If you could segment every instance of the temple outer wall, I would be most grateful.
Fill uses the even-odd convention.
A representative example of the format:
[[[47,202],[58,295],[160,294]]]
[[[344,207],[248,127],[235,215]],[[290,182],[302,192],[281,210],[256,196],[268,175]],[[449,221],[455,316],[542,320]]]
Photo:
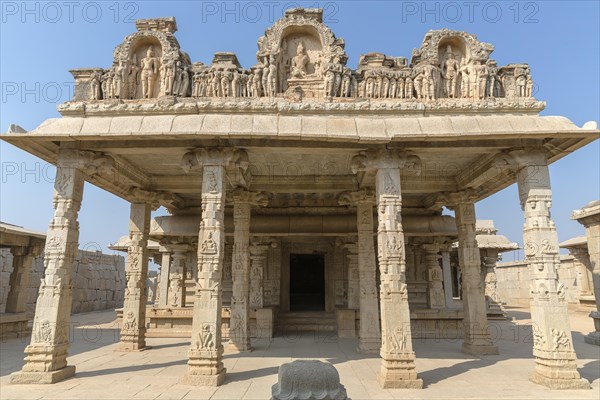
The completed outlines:
[[[117,255],[111,255],[89,251],[79,250],[76,262],[74,281],[74,291],[72,312],[77,313],[112,309],[123,306],[124,289],[126,285],[124,266],[124,257]],[[35,305],[41,280],[44,275],[43,255],[36,258],[34,262],[27,290],[27,316],[32,318],[35,311]],[[12,264],[13,256],[8,248],[2,248],[0,252],[0,312],[4,312],[9,289],[9,278],[13,268]]]
[[[524,260],[511,262],[498,262],[496,267],[497,285],[497,292],[503,304],[513,307],[529,307],[530,302],[529,283],[531,278],[529,268]],[[570,255],[561,255],[561,260],[560,267],[557,269],[559,282],[564,284],[566,289],[566,298],[569,304],[579,304],[579,284],[577,259]]]

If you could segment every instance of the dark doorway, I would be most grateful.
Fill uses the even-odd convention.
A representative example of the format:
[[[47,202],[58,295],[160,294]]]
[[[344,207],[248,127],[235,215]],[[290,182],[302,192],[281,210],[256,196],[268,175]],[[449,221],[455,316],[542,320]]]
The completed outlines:
[[[324,255],[290,254],[290,311],[325,311],[325,292]]]

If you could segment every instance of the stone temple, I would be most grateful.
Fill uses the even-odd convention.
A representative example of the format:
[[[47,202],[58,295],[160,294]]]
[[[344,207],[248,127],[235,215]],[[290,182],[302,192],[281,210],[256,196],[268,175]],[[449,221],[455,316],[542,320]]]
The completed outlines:
[[[292,9],[258,38],[257,65],[243,68],[234,53],[216,53],[210,63],[193,62],[177,43],[175,18],[137,20],[136,31],[115,48],[110,68],[74,69],[75,86],[74,99],[58,107],[62,117],[48,120],[30,133],[15,126],[2,139],[57,166],[53,203],[56,212],[49,226],[45,248],[46,279],[40,287],[31,339],[22,371],[13,374],[12,383],[52,383],[73,375],[76,367],[67,363],[68,341],[65,328],[70,319],[72,296],[71,273],[79,235],[78,217],[85,180],[131,203],[120,351],[145,351],[147,333],[191,337],[187,370],[180,381],[196,385],[219,385],[224,381],[223,344],[248,352],[252,337],[271,336],[291,325],[333,328],[339,336],[357,336],[357,352],[380,354],[379,383],[386,388],[421,388],[423,383],[416,371],[412,337],[450,333],[463,339],[462,351],[477,355],[498,354],[489,334],[487,315],[495,296],[494,258],[482,261],[477,242],[475,203],[517,182],[524,219],[524,250],[532,278],[530,287],[534,358],[529,379],[551,388],[589,388],[577,371],[564,289],[558,282],[559,242],[550,212],[552,199],[548,165],[595,140],[600,132],[593,121],[580,128],[564,117],[539,115],[546,105],[532,97],[533,79],[527,63],[499,66],[491,57],[494,47],[467,33],[445,29],[429,31],[410,59],[377,53],[362,54],[355,70],[346,65],[345,43],[322,22],[322,9]],[[146,308],[149,239],[157,243],[162,267],[156,305]],[[151,212],[161,205],[169,212],[152,219]],[[443,214],[444,207],[454,211],[455,217]]]

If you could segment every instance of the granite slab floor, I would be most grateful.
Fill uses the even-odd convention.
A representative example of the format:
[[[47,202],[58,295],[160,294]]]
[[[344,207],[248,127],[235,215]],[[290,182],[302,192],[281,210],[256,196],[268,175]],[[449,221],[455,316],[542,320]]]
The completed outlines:
[[[593,329],[593,323],[586,312],[570,311],[570,318],[580,374],[592,383],[592,390],[554,391],[530,382],[527,377],[534,365],[529,311],[525,309],[508,309],[509,319],[505,321],[494,321],[491,328],[500,352],[498,356],[473,357],[460,352],[461,340],[413,339],[414,347],[417,356],[416,368],[425,385],[424,389],[418,390],[381,389],[376,380],[380,362],[378,356],[365,356],[356,353],[357,340],[341,339],[325,334],[290,335],[267,340],[253,342],[254,351],[247,353],[236,353],[225,347],[224,363],[227,369],[225,385],[215,388],[187,386],[178,383],[186,369],[188,341],[180,339],[148,339],[151,350],[133,353],[116,352],[118,332],[114,311],[73,315],[72,342],[69,353],[69,364],[77,366],[77,373],[75,377],[53,385],[13,385],[9,383],[9,375],[23,366],[23,351],[30,338],[8,338],[0,342],[0,399],[266,399],[270,398],[272,385],[276,382],[279,365],[297,359],[318,359],[330,362],[336,367],[350,399],[600,399],[600,347],[584,343],[583,336]]]

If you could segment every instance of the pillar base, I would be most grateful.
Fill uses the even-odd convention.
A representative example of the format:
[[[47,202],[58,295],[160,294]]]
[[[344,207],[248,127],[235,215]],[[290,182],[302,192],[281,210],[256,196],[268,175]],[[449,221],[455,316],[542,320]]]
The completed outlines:
[[[587,335],[584,338],[585,342],[589,344],[600,346],[600,332],[594,331],[596,332],[591,332]]]
[[[152,348],[151,346],[142,346],[144,347],[132,346],[131,344],[127,343],[120,343],[118,347],[113,351],[118,352],[140,352],[148,350]]]
[[[378,374],[377,379],[382,388],[395,388],[418,389],[424,388],[422,379],[419,379],[415,370],[414,361],[414,352],[411,356],[391,359],[382,359],[382,363],[380,371]]]
[[[226,346],[228,346],[230,350],[235,351],[242,353],[252,352],[253,350],[253,348],[249,345],[244,346],[232,343],[230,343]]]
[[[10,384],[52,384],[69,378],[75,375],[76,366],[67,366],[63,368],[55,371],[41,372],[29,372],[21,371],[15,372],[10,375]]]
[[[568,379],[550,378],[546,376],[542,375],[539,372],[535,371],[530,374],[529,379],[531,382],[548,387],[548,388],[556,390],[583,389],[591,389],[591,385],[586,379],[580,378]]]
[[[224,382],[226,375],[226,370],[224,367],[218,374],[212,375],[203,375],[186,373],[180,380],[180,384],[186,385],[199,386],[209,386],[213,387],[220,386]]]
[[[387,389],[423,389],[423,379],[396,379],[388,374],[385,375],[379,372],[377,379],[382,388]]]
[[[381,347],[381,343],[382,342],[379,341],[375,342],[359,342],[359,344],[357,348],[357,352],[361,354],[379,354],[380,352]]]
[[[472,355],[476,356],[487,355],[498,355],[499,351],[497,346],[489,345],[476,345],[464,342],[463,343],[461,349],[463,353]]]

